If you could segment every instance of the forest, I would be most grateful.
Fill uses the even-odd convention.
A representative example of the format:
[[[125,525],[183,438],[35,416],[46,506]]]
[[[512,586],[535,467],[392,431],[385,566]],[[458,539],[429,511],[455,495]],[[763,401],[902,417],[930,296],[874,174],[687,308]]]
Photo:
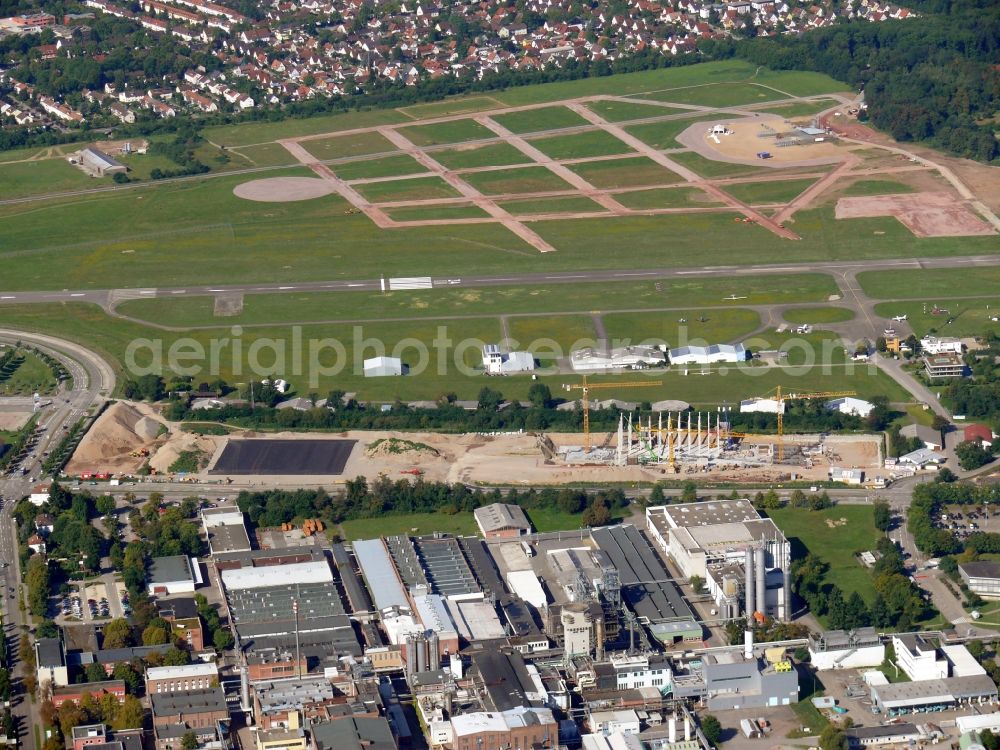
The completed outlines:
[[[706,52],[719,56],[731,54],[771,68],[819,71],[864,91],[869,119],[874,126],[891,134],[898,141],[925,141],[952,153],[986,162],[1000,155],[995,122],[1000,94],[1000,5],[990,0],[916,0],[902,5],[925,14],[921,17],[880,23],[852,22],[810,32],[802,35],[709,44]]]

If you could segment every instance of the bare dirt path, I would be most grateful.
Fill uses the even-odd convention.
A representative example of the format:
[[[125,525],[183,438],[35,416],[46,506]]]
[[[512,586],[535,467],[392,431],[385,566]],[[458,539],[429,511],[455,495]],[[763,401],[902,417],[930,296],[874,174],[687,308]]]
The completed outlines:
[[[845,175],[849,171],[860,163],[860,159],[853,155],[848,155],[844,162],[835,169],[820,179],[795,198],[774,216],[774,221],[780,224],[788,220],[799,210],[811,204],[817,197]]]

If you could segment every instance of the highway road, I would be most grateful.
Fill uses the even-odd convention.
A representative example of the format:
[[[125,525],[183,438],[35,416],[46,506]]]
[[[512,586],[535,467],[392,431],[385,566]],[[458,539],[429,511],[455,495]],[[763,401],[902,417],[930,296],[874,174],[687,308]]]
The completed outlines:
[[[0,497],[4,498],[0,512],[0,601],[3,607],[4,629],[14,667],[12,674],[15,687],[12,710],[18,725],[20,746],[28,750],[36,750],[33,727],[39,723],[35,705],[26,696],[16,694],[23,690],[23,673],[17,658],[17,646],[21,635],[28,627],[18,605],[18,593],[24,593],[20,586],[22,578],[19,562],[16,525],[11,513],[14,504],[22,497],[30,493],[32,485],[39,477],[44,454],[56,446],[69,427],[101,403],[114,389],[116,380],[113,368],[99,357],[75,343],[44,335],[0,329],[0,343],[11,344],[19,341],[31,345],[62,362],[72,377],[40,412],[35,434],[35,443],[28,457],[17,466],[28,470],[23,475],[19,469],[12,475],[0,476]]]
[[[996,254],[952,258],[904,259],[843,261],[812,263],[764,264],[744,266],[715,266],[621,270],[578,271],[439,277],[432,278],[434,288],[536,285],[559,283],[571,284],[649,279],[663,279],[723,275],[737,277],[776,274],[826,272],[835,274],[864,271],[966,267],[996,267],[1000,261]],[[383,288],[383,279],[357,279],[234,285],[196,285],[174,288],[97,289],[68,289],[53,291],[0,291],[0,304],[41,303],[59,301],[75,301],[90,302],[106,307],[126,298],[201,296],[224,294],[378,291]]]

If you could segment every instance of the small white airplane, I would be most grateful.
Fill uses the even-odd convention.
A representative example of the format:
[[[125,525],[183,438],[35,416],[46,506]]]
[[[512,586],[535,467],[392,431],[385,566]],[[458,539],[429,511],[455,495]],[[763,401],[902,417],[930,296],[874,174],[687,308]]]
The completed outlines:
[[[907,320],[908,316],[908,315],[903,314],[905,315],[896,316],[892,317],[892,320],[896,322],[903,322]]]
[[[745,296],[737,296],[733,294],[728,297],[724,298],[723,302],[724,301],[732,301],[746,299],[748,298]]]

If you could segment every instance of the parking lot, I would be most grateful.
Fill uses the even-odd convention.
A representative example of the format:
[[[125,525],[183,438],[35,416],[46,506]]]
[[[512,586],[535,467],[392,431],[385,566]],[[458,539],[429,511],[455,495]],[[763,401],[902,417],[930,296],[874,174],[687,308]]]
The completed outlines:
[[[114,574],[107,574],[99,579],[93,579],[87,582],[73,584],[69,593],[58,601],[58,622],[72,621],[93,622],[97,623],[130,615],[131,611],[127,592],[123,583],[115,580]]]

